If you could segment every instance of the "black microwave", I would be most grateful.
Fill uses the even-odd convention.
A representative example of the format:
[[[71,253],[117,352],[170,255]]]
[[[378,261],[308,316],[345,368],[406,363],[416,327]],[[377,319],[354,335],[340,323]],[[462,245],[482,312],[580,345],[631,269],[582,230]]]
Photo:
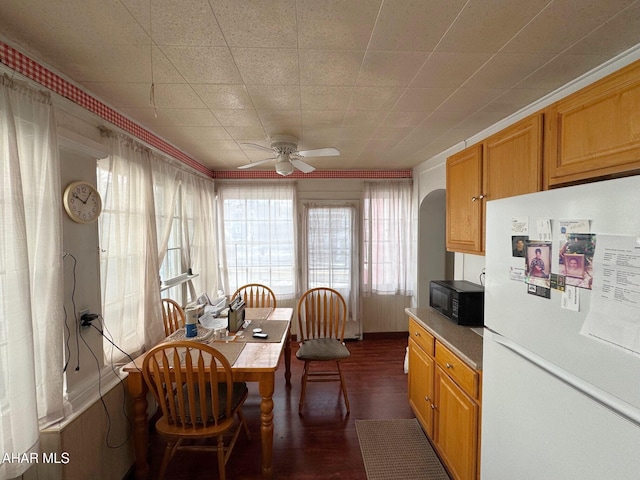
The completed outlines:
[[[474,326],[484,326],[484,287],[480,285],[467,281],[455,280],[441,280],[439,281],[431,281],[429,290],[430,296],[430,306],[459,325]]]

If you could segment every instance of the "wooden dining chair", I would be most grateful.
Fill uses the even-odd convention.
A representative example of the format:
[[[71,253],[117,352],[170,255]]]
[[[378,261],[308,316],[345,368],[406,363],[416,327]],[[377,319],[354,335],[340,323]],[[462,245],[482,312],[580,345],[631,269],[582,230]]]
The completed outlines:
[[[178,450],[213,450],[217,452],[219,479],[224,480],[226,476],[226,464],[242,428],[250,439],[250,434],[241,408],[249,393],[245,382],[234,382],[230,363],[222,353],[210,345],[191,341],[176,341],[158,345],[145,356],[142,367],[143,378],[158,403],[162,415],[156,422],[156,431],[167,440],[158,478],[164,478],[168,464]],[[206,444],[205,439],[216,439]],[[225,436],[231,437],[225,445]],[[196,444],[190,444],[190,440],[197,440]]]
[[[304,362],[299,410],[301,414],[305,398],[307,382],[339,381],[347,412],[350,412],[346,386],[340,363],[349,357],[350,353],[343,341],[347,315],[347,310],[345,301],[341,294],[334,289],[323,287],[311,289],[304,293],[298,302],[297,311],[299,326],[300,345],[295,357]],[[322,365],[322,370],[312,369],[312,363],[318,363]],[[335,368],[327,368],[330,364],[335,362]]]
[[[247,308],[258,308],[269,307],[276,308],[276,297],[274,292],[267,286],[262,284],[253,283],[251,284],[247,284],[239,287],[231,297],[232,300],[239,295],[241,296]]]
[[[168,298],[164,298],[161,300],[162,304],[162,310],[164,325],[165,336],[168,336],[185,325],[185,313],[181,306],[174,300]]]

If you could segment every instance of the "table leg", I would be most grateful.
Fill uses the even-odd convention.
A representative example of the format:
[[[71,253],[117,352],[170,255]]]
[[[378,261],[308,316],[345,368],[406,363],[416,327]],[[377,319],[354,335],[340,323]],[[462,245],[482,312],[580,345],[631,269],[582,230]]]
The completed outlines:
[[[290,385],[291,383],[291,333],[289,329],[285,342],[284,352],[285,368],[285,377],[286,385]]]
[[[262,478],[269,479],[273,478],[273,467],[272,463],[273,447],[273,408],[274,404],[273,400],[273,396],[275,384],[275,372],[265,372],[260,376],[259,383],[259,392],[262,398],[260,407],[261,413],[261,431],[262,453]]]
[[[135,458],[135,480],[143,480],[147,478],[149,471],[149,466],[147,462],[148,444],[147,396],[148,388],[140,372],[130,372],[127,381],[129,392],[133,400],[133,434]]]

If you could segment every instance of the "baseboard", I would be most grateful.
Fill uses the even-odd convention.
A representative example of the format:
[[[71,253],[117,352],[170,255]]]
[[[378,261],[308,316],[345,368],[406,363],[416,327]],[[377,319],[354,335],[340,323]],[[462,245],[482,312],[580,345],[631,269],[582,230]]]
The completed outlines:
[[[408,338],[408,331],[402,331],[400,332],[369,332],[363,334],[363,339],[368,340],[394,339]]]

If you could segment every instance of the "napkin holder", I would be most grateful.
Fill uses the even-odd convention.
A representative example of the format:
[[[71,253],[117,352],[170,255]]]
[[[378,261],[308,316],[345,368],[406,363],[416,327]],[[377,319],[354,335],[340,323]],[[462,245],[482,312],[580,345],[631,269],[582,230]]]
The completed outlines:
[[[234,333],[241,329],[244,323],[245,319],[245,303],[240,297],[236,297],[229,306],[228,321],[228,329],[230,333]]]

